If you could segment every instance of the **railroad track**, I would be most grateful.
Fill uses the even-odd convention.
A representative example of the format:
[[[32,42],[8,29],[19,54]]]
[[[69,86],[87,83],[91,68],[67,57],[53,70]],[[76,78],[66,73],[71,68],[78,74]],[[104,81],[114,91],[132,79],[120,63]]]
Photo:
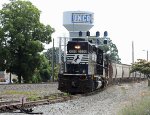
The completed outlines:
[[[32,108],[36,106],[50,104],[61,102],[63,102],[69,100],[76,99],[84,96],[88,96],[96,94],[106,89],[108,86],[102,89],[98,89],[92,92],[91,92],[84,94],[78,94],[74,95],[62,96],[55,99],[46,99],[35,101],[25,102],[23,98],[22,101],[23,102],[15,101],[8,101],[0,102],[0,113],[9,112],[13,112],[17,110],[20,110],[20,112],[28,113],[32,113],[33,112]],[[39,113],[35,113],[38,114],[42,114],[40,111]]]
[[[7,105],[9,105],[11,102],[11,104],[15,103],[19,103],[21,101],[1,101],[0,104],[0,106]]]
[[[22,111],[20,112],[31,113],[32,111],[32,107],[38,106],[41,105],[51,104],[55,103],[62,102],[69,100],[76,99],[74,98],[78,98],[82,95],[72,95],[68,96],[63,96],[56,99],[46,99],[35,101],[25,102],[21,101],[23,102],[3,102],[1,103],[0,101],[0,113],[8,112],[12,112],[18,110]]]
[[[80,98],[80,97],[93,95],[105,90],[106,90],[106,88],[110,87],[113,85],[109,85],[105,87],[104,88],[95,90],[95,91],[83,94],[72,95],[59,97],[55,99],[45,99],[36,101],[24,102],[23,101],[21,102],[15,101],[11,102],[13,101],[7,102],[0,102],[0,113],[8,112],[12,112],[18,110],[22,111],[20,112],[28,113],[32,113],[32,108],[36,106],[50,104],[61,102],[63,102],[69,100]],[[43,114],[39,112],[39,113],[36,114]]]

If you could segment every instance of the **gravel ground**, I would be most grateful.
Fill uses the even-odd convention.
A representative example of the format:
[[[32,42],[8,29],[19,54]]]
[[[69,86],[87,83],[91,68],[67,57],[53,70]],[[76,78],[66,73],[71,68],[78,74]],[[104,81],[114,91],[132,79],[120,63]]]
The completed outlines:
[[[3,101],[19,100],[23,97],[26,97],[27,95],[27,97],[31,95],[43,96],[47,96],[51,94],[57,93],[61,93],[58,89],[57,91],[58,85],[58,84],[56,81],[55,83],[43,84],[27,84],[29,85],[25,84],[14,84],[0,85],[0,102]]]
[[[147,86],[147,81],[145,81],[138,83],[134,83],[126,84],[116,85],[109,87],[105,90],[96,94],[88,96],[85,96],[78,99],[70,100],[65,102],[52,104],[48,105],[39,106],[34,108],[34,112],[43,112],[44,115],[117,115],[118,111],[122,109],[125,106],[130,104],[134,104],[136,100],[141,99],[146,92],[150,93],[150,87]],[[4,113],[1,115],[13,115],[11,114],[17,115],[21,115],[24,113],[19,113],[15,112],[17,113]]]

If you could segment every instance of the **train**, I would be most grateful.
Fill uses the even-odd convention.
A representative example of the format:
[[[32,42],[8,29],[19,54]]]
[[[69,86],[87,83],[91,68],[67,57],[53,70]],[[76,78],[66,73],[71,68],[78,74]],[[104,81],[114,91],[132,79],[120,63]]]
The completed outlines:
[[[139,73],[134,73],[134,75],[130,73],[131,67],[131,65],[115,63],[111,63],[105,56],[103,50],[94,43],[92,43],[91,39],[87,38],[79,38],[81,37],[73,39],[70,41],[68,41],[67,46],[66,63],[63,65],[64,69],[58,75],[58,89],[63,92],[72,93],[84,93],[91,92],[97,89],[106,87],[109,83],[115,82],[119,82],[127,80],[133,80],[136,76],[136,78],[140,78],[144,76],[143,75]]]
[[[100,34],[98,30],[95,36],[90,36],[90,32],[89,31],[93,26],[93,19],[94,21],[93,15],[95,15],[91,12],[83,11],[68,11],[63,13],[63,23],[64,27],[68,30],[70,35],[67,42],[66,37],[63,38],[64,44],[63,43],[64,48],[63,53],[63,62],[61,59],[62,54],[60,53],[59,57],[60,69],[58,76],[58,90],[68,93],[84,93],[91,92],[98,89],[103,88],[107,86],[111,83],[116,82],[118,83],[124,80],[125,82],[126,80],[130,81],[135,78],[140,78],[144,76],[140,73],[136,73],[130,74],[131,66],[126,64],[112,63],[110,59],[108,59],[108,58],[104,52],[99,46],[103,46],[108,44],[109,42],[108,35],[107,31],[104,32],[104,36],[100,38]],[[61,45],[62,41],[60,39],[60,43],[59,47],[61,47]]]

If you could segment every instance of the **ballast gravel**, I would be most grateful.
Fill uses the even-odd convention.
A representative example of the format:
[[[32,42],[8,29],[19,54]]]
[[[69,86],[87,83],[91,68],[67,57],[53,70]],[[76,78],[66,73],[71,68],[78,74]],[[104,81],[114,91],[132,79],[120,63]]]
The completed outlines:
[[[18,101],[24,97],[26,97],[26,95],[29,96],[34,94],[35,95],[40,97],[45,96],[49,96],[51,94],[57,93],[61,93],[58,89],[57,91],[58,85],[58,83],[56,82],[51,82],[53,83],[49,83],[33,84],[10,84],[0,85],[0,102],[5,101],[10,101],[14,100]]]
[[[34,111],[32,112],[43,112],[43,115],[118,115],[118,111],[119,111],[124,107],[128,105],[133,104],[138,100],[142,98],[144,93],[146,92],[150,93],[150,87],[148,87],[147,82],[148,81],[141,81],[143,82],[136,83],[132,83],[116,85],[111,86],[107,88],[103,91],[99,92],[96,94],[91,95],[87,96],[83,96],[77,99],[71,100],[65,102],[52,104],[39,106],[33,108]],[[16,113],[4,113],[1,115],[23,115],[23,113],[19,113],[15,112]]]

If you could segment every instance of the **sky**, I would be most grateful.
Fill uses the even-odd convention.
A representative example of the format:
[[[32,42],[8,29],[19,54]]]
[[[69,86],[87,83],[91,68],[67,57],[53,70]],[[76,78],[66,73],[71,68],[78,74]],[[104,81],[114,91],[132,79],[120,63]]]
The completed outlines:
[[[134,62],[138,59],[146,59],[147,54],[146,51],[148,50],[150,56],[150,18],[149,13],[150,15],[150,7],[149,0],[28,0],[30,1],[41,11],[41,15],[40,19],[41,23],[46,24],[44,25],[49,25],[53,28],[55,28],[55,32],[52,36],[55,40],[55,46],[58,46],[58,37],[66,36],[68,35],[68,31],[63,27],[63,12],[66,11],[89,11],[94,13],[94,25],[92,29],[90,31],[92,35],[95,35],[95,31],[99,31],[101,36],[103,36],[103,31],[108,31],[108,36],[117,47],[118,49],[118,53],[122,63],[127,64],[131,64],[132,62],[132,40],[134,44]],[[2,8],[2,4],[4,3],[8,3],[8,0],[0,0],[0,9]],[[49,44],[45,46],[48,48],[52,46],[52,44]]]

